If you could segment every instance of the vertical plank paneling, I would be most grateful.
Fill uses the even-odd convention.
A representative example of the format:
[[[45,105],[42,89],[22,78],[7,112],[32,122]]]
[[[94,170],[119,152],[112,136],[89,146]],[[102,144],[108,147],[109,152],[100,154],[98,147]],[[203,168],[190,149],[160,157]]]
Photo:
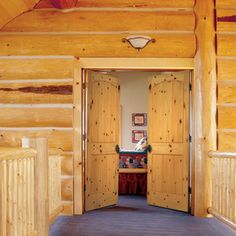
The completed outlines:
[[[34,166],[33,168],[35,152],[31,150],[27,153],[24,149],[14,149],[15,151],[10,151],[10,154],[5,155],[4,151],[0,151],[0,218],[0,236],[24,236],[35,235],[36,231],[35,227],[34,218],[32,211],[34,211],[35,204],[34,201],[34,193],[35,193],[33,180],[34,178]]]
[[[236,170],[235,159],[236,161],[236,153],[218,152],[210,152],[209,154],[212,164],[212,202],[211,207],[208,208],[208,212],[214,215],[235,229],[236,221],[236,214],[235,210],[236,200]]]

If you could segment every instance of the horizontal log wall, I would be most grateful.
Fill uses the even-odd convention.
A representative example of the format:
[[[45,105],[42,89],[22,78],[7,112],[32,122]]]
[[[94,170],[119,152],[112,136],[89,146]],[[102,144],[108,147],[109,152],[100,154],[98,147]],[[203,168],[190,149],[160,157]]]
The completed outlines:
[[[125,0],[113,1],[109,0],[103,1],[93,0],[95,1],[80,1],[80,8],[64,11],[56,10],[51,8],[47,9],[41,7],[50,7],[49,1],[43,1],[38,5],[39,9],[23,14],[10,22],[1,29],[0,38],[0,55],[73,55],[79,57],[154,57],[193,58],[195,53],[196,45],[196,41],[194,33],[195,25],[195,17],[193,13],[193,0],[161,1]],[[122,39],[132,34],[147,35],[156,39],[156,43],[151,43],[144,49],[139,51],[135,50],[127,43],[122,43]]]
[[[10,1],[1,1],[0,4],[0,13],[1,11],[0,18],[0,28],[10,21],[10,20],[14,18],[20,14],[33,8],[35,4],[39,2],[39,0],[12,0]]]
[[[52,35],[47,34],[45,35],[31,35],[27,34],[19,35],[0,34],[0,55],[6,56],[7,55],[73,55],[79,57],[155,57],[190,58],[194,57],[196,44],[195,41],[195,37],[193,33],[178,33],[174,34],[168,33],[157,34],[143,33],[144,34],[156,39],[158,42],[149,44],[145,49],[138,51],[133,49],[129,44],[120,42],[121,40],[129,35],[124,33],[116,35],[106,34],[92,34],[94,35],[86,34],[78,35],[74,34]]]
[[[236,43],[236,2],[232,0],[217,0],[216,3],[217,41],[217,56],[218,98],[218,149],[221,151],[236,151]]]
[[[194,29],[194,19],[193,12],[189,11],[166,11],[154,12],[138,11],[137,12],[127,11],[77,11],[65,13],[53,10],[49,11],[33,11],[20,16],[15,20],[11,22],[2,29],[2,31],[11,32],[32,32],[37,30],[39,32],[102,32],[110,31],[108,32],[125,31],[137,31],[141,29],[143,31],[150,30],[166,30],[179,31],[177,30],[190,31]],[[119,21],[113,20],[115,19],[119,19]]]
[[[0,94],[1,98],[0,107],[0,145],[20,146],[22,136],[33,137],[38,136],[49,137],[49,148],[61,148],[64,152],[62,159],[62,196],[64,203],[64,213],[71,213],[73,200],[73,130],[72,126],[73,108],[72,96],[73,90],[73,62],[66,56],[87,57],[116,57],[191,58],[195,57],[196,41],[194,32],[195,26],[195,17],[193,13],[194,0],[173,0],[168,1],[154,0],[147,1],[143,0],[83,0],[79,1],[80,8],[66,12],[51,8],[50,0],[40,2],[35,10],[21,15],[4,26],[0,33],[0,56],[4,56],[0,61]],[[150,43],[145,49],[137,51],[126,43],[122,43],[122,39],[132,34],[146,35],[156,39],[156,43]]]
[[[144,0],[115,0],[117,1],[111,0],[102,0],[104,1],[96,0],[80,0],[77,5],[77,7],[103,7],[124,8],[128,7],[141,8],[174,8],[178,7],[189,8],[193,7],[194,1],[195,0],[169,0],[165,1],[161,0],[148,0],[150,1]],[[50,1],[48,0],[42,0],[37,4],[36,8],[51,8],[53,7]],[[233,1],[235,0],[230,0]]]
[[[0,59],[0,95],[1,99],[0,104],[0,146],[10,146],[14,147],[21,146],[21,139],[23,136],[30,137],[46,137],[49,141],[49,148],[53,149],[58,148],[64,151],[62,162],[62,178],[61,182],[62,188],[62,199],[65,206],[65,214],[71,214],[73,202],[73,168],[72,164],[73,160],[73,130],[72,125],[73,105],[72,96],[73,90],[72,86],[73,82],[73,58],[69,59],[64,59],[48,58],[42,59],[38,58],[24,59],[15,58],[17,59]]]

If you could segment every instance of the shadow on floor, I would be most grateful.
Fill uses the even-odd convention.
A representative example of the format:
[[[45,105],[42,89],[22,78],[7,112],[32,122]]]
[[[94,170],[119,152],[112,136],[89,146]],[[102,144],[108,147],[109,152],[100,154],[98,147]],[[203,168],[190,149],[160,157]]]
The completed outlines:
[[[170,235],[179,236],[235,236],[236,234],[232,229],[217,220],[213,218],[202,218],[194,217],[186,213],[166,209],[147,205],[145,197],[137,196],[120,196],[118,205],[89,212],[81,216],[60,216],[51,227],[50,235],[53,236],[145,236],[161,235],[166,236]]]

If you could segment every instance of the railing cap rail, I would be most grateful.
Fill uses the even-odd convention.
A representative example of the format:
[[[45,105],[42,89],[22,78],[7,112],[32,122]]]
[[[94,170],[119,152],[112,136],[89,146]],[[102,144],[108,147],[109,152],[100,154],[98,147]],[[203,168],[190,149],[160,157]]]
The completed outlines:
[[[22,159],[34,157],[36,155],[36,151],[35,149],[27,148],[16,148],[4,147],[0,147],[0,161],[7,160],[11,160]]]
[[[49,154],[50,156],[54,156],[55,154],[55,156],[60,155],[58,156],[63,155],[64,151],[62,149],[56,148],[50,148],[49,150]]]
[[[209,157],[214,158],[227,158],[236,159],[236,152],[227,152],[215,151],[211,151],[208,153]]]

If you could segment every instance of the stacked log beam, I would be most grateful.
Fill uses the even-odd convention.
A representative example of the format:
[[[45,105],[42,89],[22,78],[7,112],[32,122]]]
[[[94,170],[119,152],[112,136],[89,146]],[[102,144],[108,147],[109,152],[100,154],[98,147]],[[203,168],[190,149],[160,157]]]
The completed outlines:
[[[217,37],[217,52],[218,94],[218,150],[223,151],[236,151],[236,85],[236,18],[236,2],[231,0],[216,0],[216,15]]]

